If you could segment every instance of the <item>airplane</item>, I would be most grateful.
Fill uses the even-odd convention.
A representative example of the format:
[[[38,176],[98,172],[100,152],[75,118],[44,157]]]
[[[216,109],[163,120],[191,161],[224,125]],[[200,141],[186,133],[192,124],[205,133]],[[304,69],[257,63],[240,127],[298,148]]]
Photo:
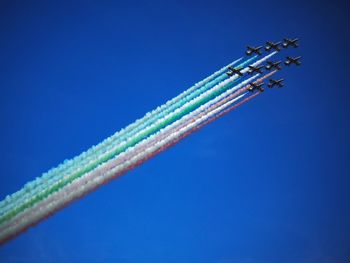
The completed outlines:
[[[257,84],[253,83],[251,83],[249,89],[248,87],[248,91],[253,92],[255,90],[260,90],[258,91],[262,92],[266,89],[262,88],[262,86],[264,83]]]
[[[231,66],[228,67],[229,72],[225,73],[229,76],[233,76],[234,74],[238,74],[239,76],[243,76],[243,73],[241,72],[241,68],[234,68]]]
[[[281,49],[280,45],[282,42],[280,41],[275,43],[270,41],[267,41],[266,44],[265,50],[268,51],[272,50],[273,49],[277,51],[280,51]]]
[[[273,61],[267,61],[268,66],[267,64],[266,69],[269,70],[273,70],[271,69],[281,70],[281,65],[280,67],[281,61],[271,62]]]
[[[291,66],[289,65],[294,64],[298,66],[300,66],[301,65],[301,61],[300,63],[301,56],[296,57],[292,57],[288,56],[286,58],[285,65],[287,66]]]
[[[284,85],[283,80],[284,82],[284,79],[276,80],[270,79],[268,85],[269,88],[274,88],[272,87],[277,86],[278,88],[282,88]]]
[[[263,74],[262,69],[264,66],[259,66],[261,67],[257,66],[256,67],[254,66],[249,66],[248,65],[249,69],[248,73],[251,74],[256,73],[254,72],[259,73],[261,74],[262,72]]]
[[[260,55],[262,54],[260,50],[262,47],[263,46],[255,47],[247,46],[247,48],[246,55],[250,56],[251,55],[254,53],[258,54],[256,55]]]
[[[298,41],[300,40],[298,38],[294,39],[291,39],[285,38],[283,44],[281,45],[285,48],[289,48],[287,47],[291,46],[295,48],[297,48],[299,45]]]

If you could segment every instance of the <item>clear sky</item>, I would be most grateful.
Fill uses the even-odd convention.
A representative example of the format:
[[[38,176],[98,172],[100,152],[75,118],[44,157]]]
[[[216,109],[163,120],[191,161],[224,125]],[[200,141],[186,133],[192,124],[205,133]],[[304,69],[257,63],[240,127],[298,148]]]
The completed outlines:
[[[0,262],[152,262],[265,263],[296,262],[350,262],[349,164],[350,146],[349,100],[350,96],[348,55],[350,40],[348,7],[340,1],[188,1],[81,1],[56,1],[0,1],[0,199],[17,190],[23,185],[64,160],[80,153],[233,60],[243,55],[246,44],[259,45],[268,40],[278,40],[284,37],[299,37],[301,47],[289,53],[303,56],[303,66],[280,72],[279,77],[285,77],[285,89],[271,90],[209,126],[133,171],[77,202],[0,248]]]

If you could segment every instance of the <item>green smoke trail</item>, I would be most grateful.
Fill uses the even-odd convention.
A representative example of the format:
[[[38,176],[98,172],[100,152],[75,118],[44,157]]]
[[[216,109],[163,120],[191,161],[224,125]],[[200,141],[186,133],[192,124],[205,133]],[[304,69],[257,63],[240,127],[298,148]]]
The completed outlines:
[[[136,129],[132,130],[124,136],[118,137],[116,142],[108,144],[103,149],[107,151],[122,141],[138,132],[156,121],[185,103],[191,99],[197,96],[226,78],[228,76],[223,71],[227,68],[223,68],[203,81],[199,82],[201,84],[206,83],[201,87],[196,89],[193,87],[179,96],[181,99],[178,101],[172,100],[174,103],[148,120],[141,123]],[[52,191],[58,190],[61,186],[66,184],[61,182],[62,174],[61,174],[54,180],[43,176],[44,182],[42,183],[40,179],[28,184],[25,190],[31,190],[21,199],[31,199],[29,195],[37,194],[31,189],[34,185],[38,191],[38,196],[44,195],[52,193],[47,190],[47,185],[51,185],[56,183],[56,187],[52,188]],[[87,159],[84,163],[76,162],[79,171],[73,172],[73,180],[85,173],[95,168],[100,164],[106,161],[112,156],[106,154],[105,158],[100,159],[99,162],[95,162],[92,164],[85,164],[90,160],[96,161],[96,157]],[[21,210],[30,207],[32,203],[27,201],[26,205],[22,204],[18,205],[12,201],[12,205],[9,210],[3,210],[2,214],[0,218],[0,223],[6,220],[12,216],[9,216],[17,213]],[[243,67],[255,59],[255,57],[253,57],[240,64],[239,67]],[[122,150],[116,151],[115,154],[119,154],[128,147],[124,147]],[[137,139],[127,145],[129,147],[139,140]],[[38,197],[35,200],[39,201],[43,199]],[[71,180],[64,180],[64,182],[68,182]],[[138,137],[142,139],[144,137]],[[110,139],[104,140],[109,141]],[[149,116],[150,114],[145,115]],[[230,64],[236,63],[234,62]]]

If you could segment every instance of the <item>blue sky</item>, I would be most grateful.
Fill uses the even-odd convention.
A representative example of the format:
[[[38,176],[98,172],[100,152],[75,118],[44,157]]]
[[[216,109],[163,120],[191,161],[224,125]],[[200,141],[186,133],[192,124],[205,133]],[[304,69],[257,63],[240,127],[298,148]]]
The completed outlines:
[[[350,256],[349,165],[349,91],[348,76],[349,18],[346,6],[339,1],[218,1],[132,1],[125,3],[116,1],[52,2],[0,1],[0,162],[0,197],[18,190],[21,186],[62,161],[80,153],[233,60],[242,56],[247,44],[257,45],[269,40],[277,40],[287,36],[300,38],[301,49],[291,50],[290,55],[303,55],[303,67],[282,71],[278,76],[286,78],[286,88],[268,92],[207,127],[123,177],[105,186],[42,223],[0,249],[0,262],[197,262],[240,263],[263,262],[348,262]]]

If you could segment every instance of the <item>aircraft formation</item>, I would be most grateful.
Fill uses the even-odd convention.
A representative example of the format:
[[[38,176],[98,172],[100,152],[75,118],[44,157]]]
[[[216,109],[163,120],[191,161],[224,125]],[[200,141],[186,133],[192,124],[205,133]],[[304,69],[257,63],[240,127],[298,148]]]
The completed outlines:
[[[257,74],[255,73],[263,74],[264,70],[267,71],[277,71],[282,70],[282,65],[289,66],[295,65],[300,67],[301,63],[301,56],[287,56],[284,61],[267,61],[266,65],[254,66],[248,66],[249,70],[245,73],[242,72],[243,68],[235,67],[237,68],[231,66],[227,68],[227,75],[232,76],[236,74],[241,77],[245,75],[245,74],[250,75]],[[249,56],[254,56],[252,55],[261,56],[265,50],[265,52],[279,52],[284,49],[293,48],[299,48],[299,38],[292,39],[288,38],[284,38],[283,41],[274,42],[272,41],[267,41],[265,46],[247,46],[246,55]],[[267,86],[269,88],[275,88],[273,87],[282,88],[284,85],[284,79],[282,78],[278,80],[273,79],[269,79]],[[266,89],[263,87],[265,83],[251,83],[248,91],[252,92],[257,91],[263,92]]]
[[[246,53],[249,57],[241,57],[216,71],[167,102],[146,113],[145,115],[88,150],[48,171],[35,179],[25,184],[22,188],[0,201],[0,245],[1,245],[42,221],[81,197],[90,193],[105,184],[119,177],[171,147],[203,127],[244,104],[261,94],[265,90],[264,85],[268,88],[280,88],[284,86],[284,79],[271,79],[271,77],[285,67],[299,66],[301,57],[288,55],[285,61],[271,60],[278,53],[290,48],[298,48],[298,39],[287,39],[277,42],[268,41],[265,46],[248,47]],[[263,82],[268,79],[268,83]]]

